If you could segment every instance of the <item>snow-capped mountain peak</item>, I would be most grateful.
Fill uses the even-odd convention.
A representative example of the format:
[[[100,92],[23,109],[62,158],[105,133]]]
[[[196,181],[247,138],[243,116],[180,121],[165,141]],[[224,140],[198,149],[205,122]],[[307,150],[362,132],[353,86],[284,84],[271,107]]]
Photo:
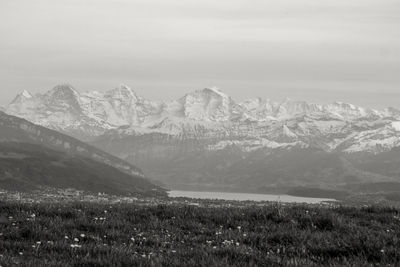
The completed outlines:
[[[356,106],[352,104],[340,102],[335,102],[333,103],[325,106],[324,108],[326,112],[329,112],[337,115],[342,117],[343,119],[350,120],[361,117],[381,116],[381,112],[371,109],[364,108]]]
[[[135,131],[115,131],[119,134],[167,134],[173,136],[192,136],[192,138],[214,138],[222,142],[228,141],[236,145],[251,146],[243,150],[266,146],[281,147],[290,144],[297,144],[318,146],[325,150],[358,151],[368,148],[368,151],[374,151],[375,144],[385,144],[386,149],[400,145],[400,113],[398,109],[390,108],[380,111],[360,107],[350,104],[340,102],[324,105],[287,99],[281,102],[274,102],[268,99],[257,98],[247,100],[239,104],[222,91],[214,87],[196,90],[174,101],[158,102],[144,99],[136,94],[129,86],[122,84],[106,92],[87,92],[81,94],[68,84],[63,84],[55,87],[46,93],[33,95],[26,91],[18,95],[5,111],[10,114],[22,117],[35,123],[67,133],[83,139],[92,139],[109,131],[124,126]]]
[[[186,95],[178,101],[181,103],[183,113],[186,118],[195,120],[216,121],[225,121],[230,119],[233,106],[236,106],[236,103],[228,96],[219,90],[215,88],[203,88],[205,89],[195,91]]]
[[[25,90],[22,91],[22,92],[17,95],[11,103],[11,104],[15,103],[14,104],[18,103],[25,102],[33,97],[33,96],[29,91]]]
[[[23,93],[22,91],[21,96],[25,97],[23,98],[28,98],[28,99],[33,97],[33,96],[29,91],[25,90],[23,90]]]
[[[54,87],[54,88],[48,91],[45,95],[51,98],[77,98],[81,95],[79,93],[72,85],[68,84],[61,84]]]
[[[81,96],[77,90],[68,84],[62,84],[56,86],[45,94],[44,97],[38,96],[38,101],[43,103],[46,107],[46,111],[54,113],[59,112],[57,113],[64,114],[70,116],[78,116],[82,113],[81,102]]]
[[[201,90],[200,91],[218,94],[219,95],[222,97],[227,97],[227,95],[221,91],[218,87],[212,86],[214,87],[207,87]]]
[[[137,100],[138,98],[138,97],[134,91],[128,86],[123,84],[120,84],[120,85],[113,89],[106,92],[105,95],[106,97],[118,99],[133,99]]]
[[[216,87],[207,87],[202,89],[196,90],[194,91],[185,95],[184,98],[190,98],[188,97],[195,98],[229,98],[229,96],[224,93],[219,89]]]

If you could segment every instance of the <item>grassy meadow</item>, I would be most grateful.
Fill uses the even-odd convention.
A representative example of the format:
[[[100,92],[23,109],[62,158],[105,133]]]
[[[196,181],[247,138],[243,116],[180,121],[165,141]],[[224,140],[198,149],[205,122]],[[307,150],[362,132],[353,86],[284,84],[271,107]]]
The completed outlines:
[[[0,266],[216,266],[364,266],[394,266],[400,264],[400,213],[398,209],[379,207],[341,207],[314,205],[291,205],[271,204],[263,206],[249,205],[241,206],[217,205],[192,206],[184,202],[167,205],[105,204],[83,202],[67,203],[27,203],[0,201]]]

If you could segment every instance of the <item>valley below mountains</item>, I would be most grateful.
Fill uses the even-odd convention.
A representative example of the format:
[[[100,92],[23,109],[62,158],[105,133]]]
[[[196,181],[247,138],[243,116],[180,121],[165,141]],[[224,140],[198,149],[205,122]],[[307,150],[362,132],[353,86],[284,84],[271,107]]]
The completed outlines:
[[[164,190],[156,186],[146,179],[144,173],[137,167],[85,143],[61,133],[34,124],[23,119],[8,115],[0,111],[0,189],[22,192],[51,189],[68,189],[81,190],[96,193],[102,193],[132,196],[165,195]]]
[[[325,105],[289,100],[278,102],[257,98],[238,103],[217,88],[207,88],[191,92],[174,101],[152,101],[140,97],[128,86],[122,85],[106,92],[93,92],[80,93],[70,85],[59,85],[45,93],[33,95],[24,90],[3,110],[8,114],[23,118],[33,123],[70,135],[141,168],[146,176],[168,188],[179,189],[254,192],[286,192],[291,189],[306,188],[318,188],[322,190],[355,191],[373,191],[383,187],[395,190],[400,180],[400,110],[393,108],[375,110],[339,102]]]

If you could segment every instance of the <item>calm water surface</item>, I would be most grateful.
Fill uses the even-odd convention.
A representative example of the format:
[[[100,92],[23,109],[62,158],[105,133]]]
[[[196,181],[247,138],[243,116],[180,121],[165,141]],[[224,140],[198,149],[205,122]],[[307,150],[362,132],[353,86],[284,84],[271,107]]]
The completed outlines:
[[[298,197],[287,195],[260,194],[244,193],[238,193],[216,192],[211,192],[189,191],[184,191],[174,190],[168,192],[170,197],[184,197],[198,199],[214,199],[229,200],[244,201],[248,200],[255,201],[277,201],[291,203],[306,203],[313,204],[320,203],[324,201],[335,201],[334,199],[322,198],[316,198]]]

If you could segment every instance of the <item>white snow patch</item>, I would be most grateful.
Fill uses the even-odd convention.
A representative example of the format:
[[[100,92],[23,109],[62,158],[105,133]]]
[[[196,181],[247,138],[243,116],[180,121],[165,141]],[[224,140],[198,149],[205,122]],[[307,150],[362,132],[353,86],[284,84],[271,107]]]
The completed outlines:
[[[396,131],[400,131],[400,121],[394,121],[396,122],[392,122],[392,126]]]

